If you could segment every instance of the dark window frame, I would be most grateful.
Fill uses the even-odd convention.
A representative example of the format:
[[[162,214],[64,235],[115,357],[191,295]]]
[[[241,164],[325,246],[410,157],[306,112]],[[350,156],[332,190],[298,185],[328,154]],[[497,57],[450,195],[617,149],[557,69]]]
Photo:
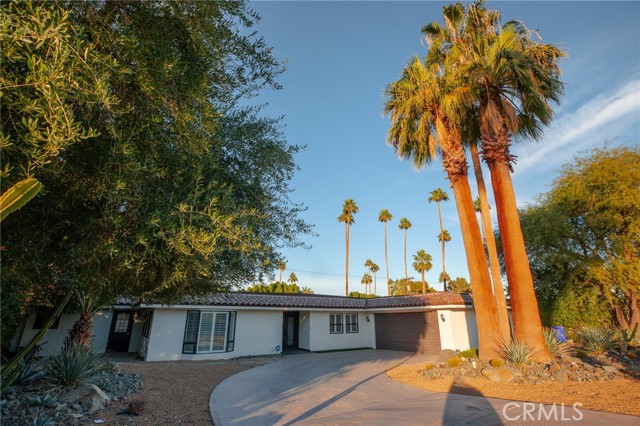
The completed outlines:
[[[343,334],[344,332],[344,325],[343,314],[341,313],[330,313],[330,325],[329,330],[330,334]],[[340,321],[335,321],[338,317]]]
[[[54,311],[53,309],[41,309],[36,311],[36,312],[32,328],[34,330],[40,330],[47,323]],[[60,321],[61,315],[59,315],[55,320],[49,330],[57,329]]]
[[[359,333],[359,329],[358,318],[359,317],[358,313],[347,313],[343,316],[345,316],[345,332],[349,334],[352,334]],[[355,322],[350,322],[349,320],[353,318],[355,318]]]
[[[234,351],[235,345],[235,340],[237,316],[237,311],[221,311],[199,310],[188,310],[186,318],[182,352],[184,354],[191,354],[195,355],[230,352]],[[226,314],[226,322],[225,326],[226,332],[224,350],[209,351],[203,352],[198,352],[198,343],[200,336],[200,332],[202,316],[201,312],[208,312]],[[214,315],[214,322],[216,317]]]

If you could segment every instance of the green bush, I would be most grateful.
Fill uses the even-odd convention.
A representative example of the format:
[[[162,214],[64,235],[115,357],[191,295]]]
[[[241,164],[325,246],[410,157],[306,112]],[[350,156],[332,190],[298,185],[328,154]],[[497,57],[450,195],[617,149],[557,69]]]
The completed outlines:
[[[615,333],[614,331],[596,327],[584,327],[577,331],[578,338],[580,341],[581,345],[587,353],[596,355],[601,354],[616,347],[614,337]]]
[[[449,367],[453,368],[457,367],[462,363],[462,359],[460,357],[456,356],[454,357],[449,358],[448,363]]]
[[[471,348],[460,352],[460,356],[467,358],[477,358],[478,356],[478,352],[477,348]]]
[[[504,361],[502,359],[498,358],[494,358],[490,360],[490,365],[497,368],[498,367],[502,367],[500,366],[504,365]]]
[[[556,332],[552,329],[544,327],[543,329],[543,333],[546,345],[549,352],[552,357],[556,358],[568,356],[573,356],[575,351],[573,350],[572,346],[566,342],[558,342]]]
[[[90,382],[99,372],[110,368],[110,364],[103,354],[97,354],[92,352],[90,347],[78,345],[72,345],[68,347],[66,345],[59,353],[46,359],[43,366],[46,373],[46,380],[55,385],[65,387],[65,388]]]
[[[498,355],[505,360],[519,367],[530,363],[534,352],[526,343],[516,340],[511,340],[508,342],[502,342],[498,348]]]

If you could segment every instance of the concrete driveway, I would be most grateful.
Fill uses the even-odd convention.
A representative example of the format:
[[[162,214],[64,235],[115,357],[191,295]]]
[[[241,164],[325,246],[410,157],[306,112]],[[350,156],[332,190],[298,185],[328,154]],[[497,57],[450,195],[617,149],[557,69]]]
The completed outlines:
[[[216,387],[210,398],[210,410],[216,426],[322,425],[419,425],[423,426],[438,425],[587,425],[591,426],[628,425],[640,426],[640,418],[635,417],[556,406],[543,406],[483,397],[478,391],[478,396],[471,396],[428,392],[399,383],[388,378],[384,371],[401,364],[420,364],[435,359],[403,352],[378,350],[355,351],[290,355],[279,361],[242,372],[229,378]]]

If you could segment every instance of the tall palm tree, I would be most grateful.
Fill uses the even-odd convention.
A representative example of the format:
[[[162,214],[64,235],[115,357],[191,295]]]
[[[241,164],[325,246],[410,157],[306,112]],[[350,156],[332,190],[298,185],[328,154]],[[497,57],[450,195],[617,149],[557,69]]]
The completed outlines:
[[[286,264],[282,259],[278,264],[278,268],[280,272],[280,275],[279,282],[282,282],[282,275],[283,273],[286,269]]]
[[[422,293],[426,293],[426,288],[425,273],[432,268],[432,256],[425,251],[421,249],[413,256],[414,258],[413,266],[415,270],[421,274],[422,282]]]
[[[405,277],[405,282],[407,289],[407,294],[411,294],[411,289],[409,283],[408,277],[407,260],[407,230],[413,226],[407,218],[404,217],[400,219],[399,229],[404,230],[404,255]]]
[[[479,195],[474,202],[476,211],[480,212],[483,238],[488,255],[495,300],[497,305],[499,322],[501,336],[504,341],[509,341],[511,337],[511,330],[507,307],[505,294],[502,281],[500,266],[495,238],[492,227],[490,215],[490,208],[478,151],[476,144],[471,144],[470,149]]]
[[[542,126],[550,122],[553,115],[550,102],[558,102],[564,86],[559,78],[558,60],[566,54],[554,45],[540,43],[536,33],[529,30],[520,22],[512,21],[500,27],[500,12],[487,10],[481,2],[477,2],[464,9],[462,5],[457,5],[464,13],[456,13],[457,26],[449,24],[444,28],[426,27],[422,30],[434,44],[433,60],[440,60],[469,108],[477,111],[483,159],[488,165],[491,177],[511,299],[515,338],[523,341],[536,351],[535,360],[545,360],[550,357],[544,341],[532,276],[524,244],[511,177],[514,156],[510,154],[511,139],[515,135],[539,138]]]
[[[444,267],[445,261],[445,249],[444,251],[445,244],[451,241],[451,237],[449,231],[445,229],[441,229],[441,233],[437,237],[442,246],[443,269],[440,276],[444,277],[443,278],[443,291],[447,291],[447,282],[449,277]]]
[[[298,279],[295,273],[293,272],[291,272],[288,279],[289,284],[296,284],[298,281]]]
[[[361,281],[362,284],[365,285],[365,294],[369,294],[370,290],[370,285],[372,281],[372,278],[370,274],[369,273],[365,273],[362,278]]]
[[[350,295],[349,294],[349,285],[348,281],[349,265],[349,235],[350,227],[354,222],[354,214],[360,210],[353,199],[348,199],[344,202],[341,215],[338,218],[338,222],[345,222],[345,233],[346,255],[345,289],[346,296]]]
[[[365,263],[365,267],[373,274],[374,286],[373,294],[377,294],[377,285],[376,281],[377,281],[376,275],[379,270],[379,266],[370,259],[366,259],[368,260]]]
[[[388,256],[387,247],[387,222],[393,219],[392,214],[386,209],[382,209],[379,214],[378,220],[384,224],[384,248],[385,252],[386,274],[386,279],[387,283],[388,295],[391,295],[389,276]]]
[[[441,210],[441,202],[449,200],[448,193],[440,188],[438,188],[430,192],[430,196],[428,198],[429,203],[433,202],[437,203],[438,212],[440,229],[440,235],[442,235],[444,230],[443,226]],[[446,277],[445,254],[445,239],[440,239],[441,243],[442,259],[442,272]],[[447,287],[446,281],[444,284],[444,291],[446,291]]]
[[[402,158],[412,159],[415,166],[420,167],[435,159],[437,148],[442,154],[442,162],[453,190],[461,228],[470,277],[474,287],[474,301],[478,331],[478,338],[481,358],[490,359],[497,356],[495,349],[497,343],[500,339],[496,306],[493,295],[486,257],[484,255],[479,226],[474,213],[473,202],[467,176],[467,162],[458,126],[464,121],[465,117],[456,115],[459,110],[456,106],[463,100],[457,98],[457,93],[446,90],[450,86],[445,83],[441,66],[429,66],[417,57],[410,61],[404,69],[401,78],[387,87],[386,93],[385,113],[389,114],[391,119],[391,127],[388,133],[388,140],[395,148],[398,155]]]

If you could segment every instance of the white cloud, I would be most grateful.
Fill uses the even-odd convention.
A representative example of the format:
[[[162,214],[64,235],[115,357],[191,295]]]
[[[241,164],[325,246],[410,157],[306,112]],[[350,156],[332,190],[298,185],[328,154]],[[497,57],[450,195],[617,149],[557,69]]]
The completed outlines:
[[[567,161],[578,151],[603,142],[603,137],[611,139],[620,136],[619,131],[624,131],[627,125],[637,125],[640,112],[640,78],[631,81],[612,93],[599,95],[587,101],[574,112],[564,114],[557,118],[547,130],[540,143],[529,143],[514,147],[513,151],[518,157],[518,162],[515,168],[516,173],[520,174],[532,169],[539,171],[543,168],[553,167]]]

